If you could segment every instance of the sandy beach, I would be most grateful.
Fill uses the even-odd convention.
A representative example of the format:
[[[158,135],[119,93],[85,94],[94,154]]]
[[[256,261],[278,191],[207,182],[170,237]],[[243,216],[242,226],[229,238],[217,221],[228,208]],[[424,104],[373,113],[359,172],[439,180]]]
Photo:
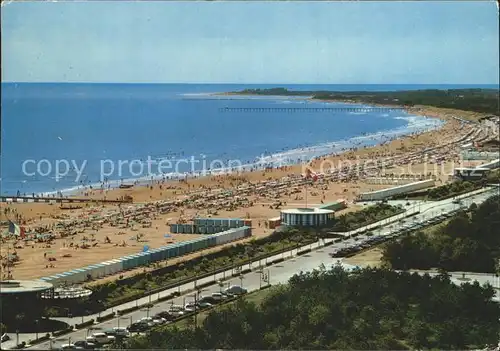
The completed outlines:
[[[93,199],[117,199],[124,196],[131,196],[135,203],[118,205],[87,204],[77,209],[61,209],[58,204],[45,204],[27,203],[1,204],[1,221],[13,220],[23,225],[27,231],[46,235],[30,241],[3,239],[1,248],[3,277],[6,271],[5,258],[15,252],[18,259],[11,268],[13,279],[37,278],[139,252],[147,245],[152,249],[175,242],[185,241],[197,235],[179,234],[169,234],[169,224],[188,221],[196,217],[251,218],[254,238],[268,235],[273,231],[267,228],[267,219],[279,216],[280,209],[305,206],[305,186],[300,183],[304,170],[302,164],[274,169],[258,170],[224,175],[190,178],[183,180],[157,181],[146,186],[135,186],[129,189],[93,190],[81,191],[76,197],[86,196]],[[347,163],[355,163],[363,169],[369,169],[369,160],[386,160],[387,166],[381,169],[372,169],[354,173],[342,172],[337,176],[328,180],[320,180],[307,187],[307,198],[309,207],[346,198],[350,206],[346,211],[356,210],[358,206],[353,203],[359,193],[390,187],[390,185],[374,185],[365,180],[370,177],[393,177],[410,174],[437,178],[436,186],[448,181],[450,172],[459,161],[459,140],[472,132],[475,126],[461,123],[451,116],[459,116],[463,118],[477,119],[481,114],[452,110],[423,107],[416,107],[413,113],[441,119],[445,122],[441,129],[421,134],[408,136],[373,147],[350,150],[340,155],[322,157],[311,162],[310,167],[318,173],[329,173]],[[202,254],[202,252],[167,262],[170,264]],[[165,204],[176,199],[178,204]],[[438,148],[429,152],[422,151],[431,148]]]

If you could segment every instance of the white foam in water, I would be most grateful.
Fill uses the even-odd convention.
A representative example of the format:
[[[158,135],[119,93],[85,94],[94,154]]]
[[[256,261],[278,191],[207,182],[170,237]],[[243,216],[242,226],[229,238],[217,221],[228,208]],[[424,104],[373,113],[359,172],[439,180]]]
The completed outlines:
[[[430,118],[419,116],[409,115],[407,116],[396,116],[395,119],[405,120],[409,123],[403,127],[350,138],[307,147],[292,149],[284,152],[272,154],[264,157],[258,162],[249,163],[237,168],[241,171],[248,170],[257,167],[261,168],[281,166],[308,162],[313,158],[331,154],[337,154],[354,147],[360,147],[379,144],[390,140],[399,137],[413,133],[433,130],[438,128],[444,124],[440,119]],[[136,182],[140,184],[146,184],[151,181],[151,176],[153,180],[170,179],[179,179],[188,176],[200,176],[222,174],[228,173],[234,170],[229,168],[219,168],[204,172],[198,171],[193,173],[183,172],[150,175],[138,178],[130,178],[122,180],[111,180],[105,183],[105,189],[109,186],[114,189],[123,183],[129,184]],[[71,195],[88,188],[90,184],[96,190],[101,190],[101,182],[71,187],[60,191],[63,195]],[[168,156],[164,157],[158,157],[153,163],[163,160],[171,160],[173,156]],[[59,191],[53,191],[51,192],[45,192],[42,194],[57,194]]]

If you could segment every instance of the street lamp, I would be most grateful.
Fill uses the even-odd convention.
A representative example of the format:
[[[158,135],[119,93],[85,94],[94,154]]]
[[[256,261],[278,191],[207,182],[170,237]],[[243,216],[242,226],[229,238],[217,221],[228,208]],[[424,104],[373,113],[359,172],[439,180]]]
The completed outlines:
[[[269,281],[269,277],[268,273],[262,273],[262,280],[266,283],[270,282]]]
[[[121,317],[117,319],[117,327],[120,328],[120,319],[127,320],[129,319],[129,317]],[[131,323],[129,324],[132,324],[132,315],[131,317],[130,315],[130,319]]]

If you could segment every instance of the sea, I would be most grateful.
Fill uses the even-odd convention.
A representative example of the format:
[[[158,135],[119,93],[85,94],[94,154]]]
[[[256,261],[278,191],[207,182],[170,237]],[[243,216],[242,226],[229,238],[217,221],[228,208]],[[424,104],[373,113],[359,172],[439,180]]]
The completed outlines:
[[[292,90],[369,91],[385,91],[464,88],[460,85],[296,85],[271,84],[267,85],[207,84],[97,84],[63,83],[2,83],[1,106],[1,143],[0,194],[5,195],[67,195],[89,187],[105,189],[136,182],[143,183],[159,180],[302,163],[319,156],[378,144],[400,136],[438,128],[442,121],[424,116],[411,115],[400,109],[379,109],[364,105],[311,101],[305,97],[237,96],[224,96],[215,94],[246,89],[282,87]],[[466,86],[471,87],[491,88],[496,86]]]

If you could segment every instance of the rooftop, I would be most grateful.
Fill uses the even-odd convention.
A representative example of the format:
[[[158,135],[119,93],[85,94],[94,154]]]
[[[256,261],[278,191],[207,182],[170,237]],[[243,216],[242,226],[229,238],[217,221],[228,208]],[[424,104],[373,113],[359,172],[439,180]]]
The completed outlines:
[[[316,208],[297,208],[295,209],[289,209],[281,210],[281,213],[292,214],[330,214],[335,213],[333,212],[335,211],[331,210]]]
[[[37,280],[7,280],[5,281],[0,281],[0,294],[18,293],[39,292],[45,291],[53,288],[53,284]]]

